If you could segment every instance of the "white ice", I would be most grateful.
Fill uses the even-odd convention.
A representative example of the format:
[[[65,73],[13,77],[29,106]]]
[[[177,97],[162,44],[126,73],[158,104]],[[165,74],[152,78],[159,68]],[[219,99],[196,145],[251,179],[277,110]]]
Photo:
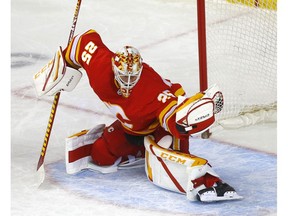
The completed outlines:
[[[85,75],[72,93],[61,93],[60,100],[45,160],[50,174],[42,187],[38,189],[33,187],[36,168],[49,116],[53,98],[36,99],[35,93],[32,85],[32,77],[52,56],[59,45],[66,46],[72,22],[76,0],[11,0],[11,7],[11,215],[19,216],[62,215],[123,215],[127,216],[146,215],[177,215],[171,210],[158,210],[135,205],[116,204],[106,197],[102,199],[83,195],[86,189],[78,193],[65,184],[73,179],[86,182],[82,179],[64,177],[64,187],[61,181],[61,171],[64,158],[64,139],[75,132],[91,127],[99,123],[112,123],[114,119],[106,108],[91,90]],[[173,81],[182,83],[189,95],[198,91],[197,40],[194,1],[180,0],[123,0],[119,1],[111,0],[83,0],[75,34],[94,28],[100,33],[104,41],[111,50],[115,50],[124,45],[129,44],[139,48],[145,60],[163,76]],[[235,130],[219,131],[211,136],[211,142],[215,141],[217,146],[241,146],[245,149],[273,157],[277,155],[277,123],[269,123]],[[154,188],[155,194],[140,194],[148,197],[151,196],[151,203],[161,198],[161,191],[157,195],[158,188]],[[221,215],[216,212],[209,211],[209,206],[203,206],[203,215]],[[260,209],[257,215],[266,214],[276,215],[276,212],[264,212]],[[213,154],[214,149],[212,144],[210,149],[199,149]],[[112,195],[125,199],[124,194],[117,193]],[[179,215],[194,215],[192,211],[186,214],[180,211]],[[168,205],[173,209],[173,198]],[[221,170],[221,164],[217,164],[216,159],[217,170]],[[174,193],[165,193],[168,198]],[[214,161],[217,155],[211,155]],[[133,179],[133,173],[127,176]],[[183,202],[189,205],[183,196]],[[276,184],[268,187],[276,188]],[[150,192],[150,186],[145,185]],[[95,181],[97,185],[103,183]],[[76,182],[69,182],[73,186]],[[126,177],[116,176],[122,179]],[[52,173],[55,169],[57,174]],[[229,172],[224,175],[229,176]]]

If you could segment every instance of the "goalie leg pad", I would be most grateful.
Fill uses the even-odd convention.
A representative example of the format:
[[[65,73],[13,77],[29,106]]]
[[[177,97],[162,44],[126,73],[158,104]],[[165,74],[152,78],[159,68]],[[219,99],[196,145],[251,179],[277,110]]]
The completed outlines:
[[[234,189],[226,183],[223,183],[217,174],[208,163],[208,161],[202,158],[192,155],[174,151],[173,150],[165,149],[156,144],[152,137],[147,136],[144,140],[146,150],[145,161],[145,169],[148,179],[156,185],[163,188],[179,193],[186,194],[186,198],[191,201],[213,202],[220,201],[242,199],[242,197],[238,195]]]
[[[119,169],[128,169],[142,167],[144,166],[144,146],[138,146],[131,144],[127,141],[119,121],[117,121],[108,127],[104,125],[99,125],[90,130],[84,130],[66,139],[66,170],[68,174],[73,174],[85,169],[90,169],[98,171],[102,173],[109,173],[117,171]]]
[[[101,135],[105,126],[106,125],[102,124],[95,127],[90,130],[84,130],[67,138],[66,139],[65,159],[66,163],[66,172],[69,174],[73,174],[78,172],[88,167],[88,164],[91,159],[90,155],[91,153],[92,143],[94,143]]]
[[[144,140],[145,147],[146,151],[145,156],[145,169],[148,179],[158,186],[175,192],[182,193],[186,193],[188,183],[192,184],[189,179],[191,176],[187,171],[187,167],[191,167],[203,165],[207,164],[207,160],[200,158],[196,156],[163,148],[158,145],[151,137],[147,136]],[[194,174],[195,178],[199,175]]]

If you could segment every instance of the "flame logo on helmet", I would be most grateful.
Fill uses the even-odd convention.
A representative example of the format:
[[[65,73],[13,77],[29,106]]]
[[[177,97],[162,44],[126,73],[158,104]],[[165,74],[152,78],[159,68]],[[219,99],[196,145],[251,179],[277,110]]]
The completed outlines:
[[[117,67],[120,70],[124,72],[131,73],[133,73],[138,72],[142,65],[142,61],[141,57],[139,53],[135,48],[129,46],[125,46],[127,47],[124,47],[124,53],[121,49],[118,53],[117,51],[116,54],[114,58],[114,63]]]

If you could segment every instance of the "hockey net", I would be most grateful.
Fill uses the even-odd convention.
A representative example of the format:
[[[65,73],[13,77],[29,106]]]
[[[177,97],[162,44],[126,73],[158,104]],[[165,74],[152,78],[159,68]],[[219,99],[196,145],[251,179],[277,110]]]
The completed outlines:
[[[277,0],[205,0],[206,24],[207,74],[207,81],[210,85],[216,82],[224,93],[224,109],[217,117],[217,121],[222,127],[232,128],[244,126],[261,122],[277,121]],[[200,39],[199,39],[199,43],[206,43]]]

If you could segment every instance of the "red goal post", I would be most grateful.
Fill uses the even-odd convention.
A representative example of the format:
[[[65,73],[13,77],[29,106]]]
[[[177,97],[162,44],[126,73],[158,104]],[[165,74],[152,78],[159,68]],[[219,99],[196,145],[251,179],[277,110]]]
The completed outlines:
[[[198,38],[199,60],[199,71],[200,91],[204,90],[210,85],[214,83],[218,84],[224,95],[224,110],[216,117],[218,125],[230,128],[236,128],[253,124],[265,121],[277,121],[277,0],[197,0]]]

